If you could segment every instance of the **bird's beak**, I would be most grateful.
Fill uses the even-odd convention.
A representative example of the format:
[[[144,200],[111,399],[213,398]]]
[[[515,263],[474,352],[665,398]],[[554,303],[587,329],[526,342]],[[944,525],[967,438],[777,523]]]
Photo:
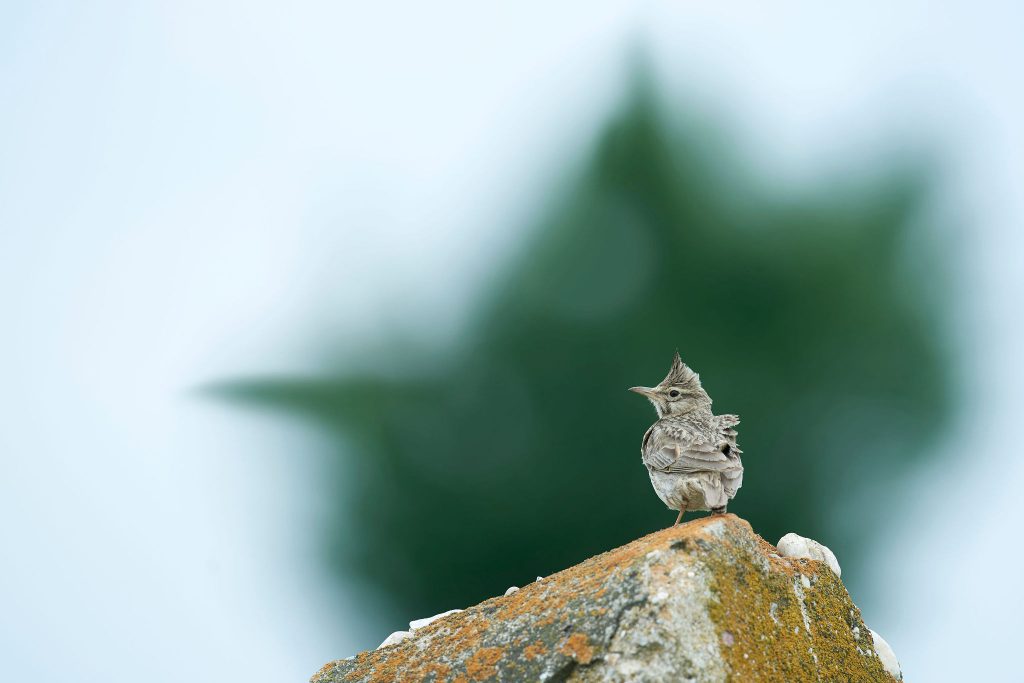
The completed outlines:
[[[647,398],[653,397],[655,390],[651,388],[639,386],[629,388],[629,392],[630,391],[649,397]]]

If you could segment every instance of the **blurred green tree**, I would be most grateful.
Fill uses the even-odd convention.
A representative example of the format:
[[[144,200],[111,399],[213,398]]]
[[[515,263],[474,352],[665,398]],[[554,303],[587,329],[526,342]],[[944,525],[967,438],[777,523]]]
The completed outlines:
[[[481,300],[470,324],[449,350],[378,351],[379,372],[346,375],[342,358],[326,364],[319,378],[240,378],[213,386],[216,394],[311,418],[337,443],[320,496],[333,497],[337,523],[325,540],[333,567],[363,578],[386,593],[411,617],[467,605],[669,524],[675,519],[654,496],[639,456],[640,437],[655,417],[650,405],[625,388],[662,379],[675,348],[701,376],[719,411],[739,413],[746,483],[731,507],[771,541],[792,530],[825,540],[849,563],[896,495],[891,479],[924,453],[950,410],[950,373],[943,335],[946,311],[935,285],[942,260],[917,228],[927,197],[927,180],[914,164],[887,164],[869,182],[841,183],[802,196],[774,198],[740,173],[725,144],[693,126],[672,122],[649,82],[641,77],[572,183],[555,193],[553,206]]]

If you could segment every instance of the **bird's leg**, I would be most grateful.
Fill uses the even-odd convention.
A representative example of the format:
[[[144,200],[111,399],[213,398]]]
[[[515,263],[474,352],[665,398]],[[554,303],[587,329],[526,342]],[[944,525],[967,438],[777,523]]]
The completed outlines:
[[[685,504],[679,511],[679,513],[675,522],[673,526],[678,526],[680,523],[683,517],[685,509]]]

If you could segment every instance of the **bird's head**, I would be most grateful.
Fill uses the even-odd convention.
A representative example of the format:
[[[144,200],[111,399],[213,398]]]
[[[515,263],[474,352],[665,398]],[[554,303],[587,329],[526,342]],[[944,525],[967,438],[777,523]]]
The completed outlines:
[[[674,414],[682,414],[703,408],[711,408],[711,399],[701,386],[699,375],[691,370],[681,359],[676,351],[669,372],[665,379],[655,387],[632,386],[629,390],[647,397],[654,406],[659,418]]]

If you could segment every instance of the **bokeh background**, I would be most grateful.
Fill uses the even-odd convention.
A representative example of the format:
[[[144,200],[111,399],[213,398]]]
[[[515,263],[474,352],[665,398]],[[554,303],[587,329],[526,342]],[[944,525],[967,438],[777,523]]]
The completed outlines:
[[[668,524],[674,519],[651,492],[637,449],[654,411],[625,387],[660,381],[676,348],[702,378],[719,412],[738,412],[747,477],[731,509],[771,541],[792,530],[832,546],[866,621],[892,644],[909,680],[1002,679],[1011,670],[1023,592],[1011,574],[1024,555],[1017,542],[1024,468],[1015,453],[1024,288],[1021,175],[1024,164],[1021,11],[1009,3],[891,4],[610,3],[485,7],[459,2],[415,6],[323,3],[13,3],[0,9],[0,291],[6,331],[0,338],[4,427],[0,432],[0,648],[10,680],[227,680],[304,680],[323,663],[373,646],[412,619],[477,602]]]

